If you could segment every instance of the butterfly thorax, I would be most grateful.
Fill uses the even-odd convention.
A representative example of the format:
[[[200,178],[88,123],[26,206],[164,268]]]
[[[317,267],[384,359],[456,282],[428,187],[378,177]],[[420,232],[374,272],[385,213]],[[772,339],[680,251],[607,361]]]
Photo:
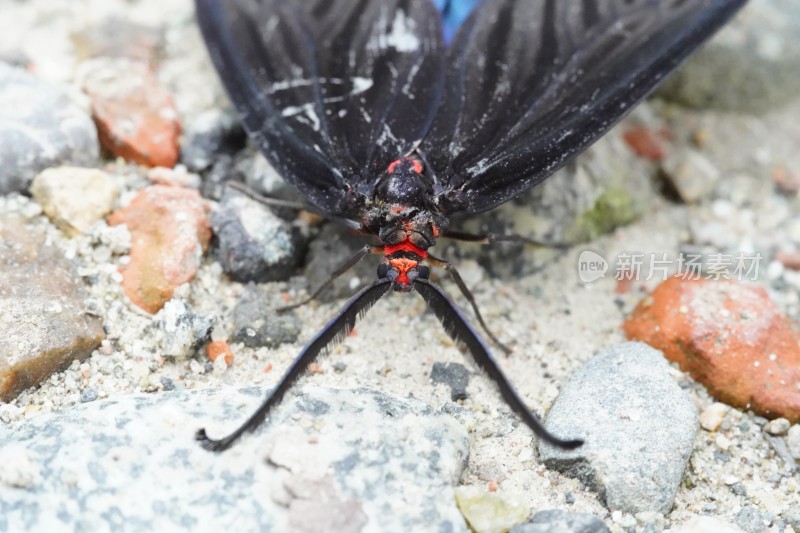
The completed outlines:
[[[430,183],[419,160],[412,158],[402,158],[391,163],[376,185],[370,206],[366,211],[363,223],[366,228],[380,239],[384,246],[384,262],[379,269],[379,277],[383,274],[394,282],[394,291],[407,292],[412,289],[413,280],[421,274],[427,277],[427,268],[419,264],[427,258],[427,250],[435,244],[442,226],[445,222],[441,216],[436,215],[431,206],[427,205],[425,199],[430,197]]]

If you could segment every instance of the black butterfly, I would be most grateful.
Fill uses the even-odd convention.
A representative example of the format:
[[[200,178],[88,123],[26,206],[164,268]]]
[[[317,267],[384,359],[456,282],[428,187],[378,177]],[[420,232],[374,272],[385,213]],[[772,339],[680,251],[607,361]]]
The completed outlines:
[[[250,135],[276,169],[319,211],[378,238],[382,245],[364,247],[349,263],[331,273],[333,278],[370,253],[384,254],[377,281],[357,294],[305,348],[264,403],[239,429],[221,440],[212,440],[201,429],[196,436],[208,450],[225,450],[245,432],[255,430],[317,355],[345,337],[359,317],[389,290],[420,293],[456,343],[490,376],[513,411],[542,439],[561,448],[576,448],[582,441],[560,439],[548,433],[515,392],[482,341],[450,299],[428,279],[427,262],[447,269],[472,305],[481,324],[486,327],[464,283],[450,264],[428,254],[438,237],[469,237],[447,229],[453,213],[478,213],[494,208],[536,185],[600,137],[747,1],[741,0],[483,0],[467,18],[448,45],[444,45],[440,14],[431,0],[196,0],[199,24],[217,70]]]

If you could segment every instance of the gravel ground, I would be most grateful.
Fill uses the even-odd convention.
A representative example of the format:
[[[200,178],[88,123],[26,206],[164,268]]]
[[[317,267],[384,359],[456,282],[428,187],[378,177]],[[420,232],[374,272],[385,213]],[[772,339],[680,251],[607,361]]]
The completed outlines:
[[[684,109],[653,100],[630,118],[669,126],[675,137],[688,137],[701,126],[708,138],[702,151],[723,176],[710,195],[691,206],[656,196],[637,221],[559,254],[546,252],[532,274],[490,276],[492,258],[476,246],[442,246],[436,255],[456,257],[488,323],[514,351],[500,363],[526,402],[544,415],[571,374],[597,352],[626,340],[619,324],[656,282],[644,282],[621,294],[617,282],[609,277],[587,286],[579,280],[576,269],[579,253],[590,248],[611,259],[623,251],[674,252],[701,234],[717,249],[757,250],[769,260],[777,250],[800,250],[800,223],[797,193],[781,193],[771,179],[775,168],[786,168],[800,176],[797,148],[800,138],[800,104],[796,101],[758,115]],[[295,312],[303,327],[297,342],[270,349],[234,345],[235,361],[230,367],[209,363],[202,353],[190,358],[162,357],[154,318],[131,305],[121,290],[118,267],[124,262],[128,236],[124,229],[99,223],[78,237],[67,239],[41,215],[41,209],[32,199],[13,193],[0,198],[0,213],[19,213],[36,224],[47,224],[53,242],[78,264],[82,278],[93,280],[89,295],[104,318],[107,340],[98,352],[0,407],[0,426],[15,427],[43,413],[65,411],[88,400],[123,397],[140,392],[275,384],[304,342],[316,333],[337,309],[340,302],[306,305]],[[119,17],[164,30],[166,57],[161,59],[160,80],[173,91],[183,124],[225,102],[191,21],[191,4],[183,0],[109,1],[105,0],[4,2],[0,7],[0,59],[19,49],[36,64],[36,74],[56,83],[73,84],[80,69],[70,33]],[[800,531],[800,478],[762,428],[766,420],[732,408],[718,432],[700,431],[674,506],[658,529],[676,527],[702,515],[718,517],[747,531]],[[412,396],[437,409],[452,402],[450,387],[430,383],[433,364],[465,362],[418,296],[393,294],[377,304],[346,342],[318,364],[321,370],[304,378],[304,383],[336,388],[370,387],[398,397]],[[590,513],[602,519],[614,531],[643,529],[633,516],[605,507],[594,491],[540,464],[530,432],[517,422],[487,379],[475,374],[469,382],[468,397],[458,403],[475,416],[470,432],[470,458],[460,484],[482,486],[497,483],[502,493],[519,495],[531,510],[558,508]],[[249,287],[228,280],[217,261],[206,257],[195,280],[178,288],[175,296],[189,303],[197,316],[214,318],[213,339],[231,338],[231,314]],[[758,279],[789,316],[800,319],[800,275],[766,259]],[[120,160],[103,162],[121,191],[122,206],[146,183],[143,169]],[[262,296],[278,303],[303,296],[308,286],[300,273],[289,281],[264,283]],[[702,413],[714,401],[702,387],[674,368],[669,371]],[[440,283],[464,307],[466,303],[448,279]],[[569,189],[568,176],[560,174],[554,187]],[[525,221],[515,217],[516,231],[525,232]]]

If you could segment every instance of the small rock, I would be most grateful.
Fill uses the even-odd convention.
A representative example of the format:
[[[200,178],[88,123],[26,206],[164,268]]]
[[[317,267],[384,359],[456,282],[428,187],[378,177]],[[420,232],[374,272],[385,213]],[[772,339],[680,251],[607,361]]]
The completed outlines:
[[[101,170],[75,167],[59,167],[48,169],[39,174],[32,183],[31,192],[34,198],[42,207],[46,215],[69,236],[76,236],[83,233],[93,224],[109,213],[113,208],[118,192],[117,188],[110,176]]]
[[[791,425],[791,424],[787,419],[783,418],[777,418],[770,421],[763,426],[763,430],[769,434],[775,436],[781,436],[786,435]]]
[[[233,311],[233,334],[232,341],[241,343],[249,347],[260,347],[264,346],[274,348],[282,344],[295,342],[300,334],[301,326],[299,319],[292,313],[276,314],[274,310],[274,304],[270,302],[265,293],[254,286],[250,286],[242,296]]]
[[[0,62],[0,162],[0,194],[25,191],[36,174],[46,168],[63,164],[92,165],[99,158],[99,147],[96,130],[88,113],[76,104],[65,88],[47,83],[24,70],[12,67]]]
[[[743,533],[740,528],[721,519],[709,516],[698,516],[692,518],[684,524],[673,528],[669,531],[676,533],[707,533],[711,532],[718,533]]]
[[[720,177],[720,171],[702,154],[694,150],[688,149],[673,152],[663,160],[661,168],[664,178],[668,181],[672,188],[685,203],[695,203],[707,197],[713,190]]]
[[[457,505],[472,529],[476,533],[504,533],[516,525],[526,520],[530,514],[530,509],[522,498],[497,492],[487,492],[482,487],[474,486],[460,486],[455,489],[455,497]]]
[[[170,299],[154,317],[154,321],[158,324],[159,337],[158,342],[163,356],[176,357],[190,356],[194,348],[195,348],[207,339],[212,329],[213,318],[198,316],[185,302],[175,299]]]
[[[696,409],[686,393],[671,378],[669,366],[661,353],[642,343],[626,343],[609,349],[595,357],[575,372],[561,391],[546,419],[546,427],[554,434],[565,437],[585,439],[584,446],[572,451],[563,451],[540,442],[540,455],[545,465],[579,478],[598,492],[608,508],[632,514],[649,511],[668,512],[671,508],[692,451],[694,439],[698,429],[698,417]]]
[[[223,155],[232,156],[244,148],[246,140],[246,135],[237,116],[230,111],[215,108],[198,115],[187,127],[183,135],[184,141],[181,150],[181,161],[193,172],[201,172],[208,169]]]
[[[665,517],[660,513],[650,511],[644,512],[636,513],[635,518],[638,526],[641,526],[637,531],[644,533],[660,533],[665,529],[666,523]]]
[[[538,511],[528,523],[517,525],[511,529],[509,533],[610,533],[609,529],[599,518],[587,513],[573,512],[555,509]]]
[[[81,402],[85,403],[95,401],[99,395],[98,390],[92,387],[88,387],[82,391],[81,396]]]
[[[712,432],[718,430],[730,409],[728,405],[718,402],[714,402],[703,411],[700,416],[700,424],[703,429]]]
[[[771,520],[765,518],[757,508],[751,505],[744,505],[733,518],[733,522],[740,528],[747,533],[763,533],[769,525]]]
[[[227,189],[224,193],[221,201],[211,215],[211,224],[218,241],[217,256],[223,269],[234,280],[243,282],[252,281],[260,282],[286,280],[294,273],[301,256],[301,241],[299,232],[282,220],[271,213],[268,207],[234,190]]]
[[[342,265],[367,243],[363,236],[354,234],[338,224],[328,223],[322,229],[320,233],[310,244],[305,272],[308,282],[310,292],[315,290],[328,279],[331,273]],[[367,257],[349,271],[340,277],[325,291],[317,298],[322,302],[328,302],[341,298],[350,297],[362,287],[377,279],[377,263]]]
[[[222,357],[228,367],[233,364],[234,358],[234,352],[226,340],[218,340],[212,342],[207,345],[206,350],[208,358],[213,362],[220,357]]]
[[[199,265],[200,260],[210,240],[211,232],[206,215],[208,209],[204,201],[196,191],[178,188],[159,186],[151,186],[142,190],[127,207],[112,214],[109,220],[109,225],[126,224],[132,236],[131,259],[129,264],[122,269],[123,279],[123,288],[132,302],[149,313],[155,313],[170,299],[175,288],[193,278]]]
[[[161,86],[148,65],[143,62],[113,58],[88,61],[83,78],[83,88],[92,101],[92,112],[99,134],[101,145],[112,154],[133,162],[149,166],[173,167],[178,162],[180,125],[172,97],[166,89]]]
[[[787,447],[792,457],[796,460],[800,460],[800,424],[795,424],[788,430],[786,440]]]
[[[683,279],[675,277],[662,283],[638,305],[623,327],[629,338],[643,341],[663,351],[669,359],[676,362],[696,380],[705,385],[714,396],[725,403],[772,418],[781,416],[791,421],[800,420],[800,392],[795,385],[800,379],[800,338],[793,325],[770,299],[763,288],[736,282]],[[676,313],[675,309],[686,309],[687,313]]]
[[[639,126],[628,129],[623,135],[624,140],[633,151],[639,156],[643,158],[655,161],[661,161],[667,157],[667,148],[666,143],[669,139],[668,131],[657,131],[643,126]]]
[[[25,389],[39,384],[53,373],[64,369],[76,359],[82,361],[98,348],[105,336],[102,321],[86,312],[85,301],[87,294],[74,265],[64,257],[63,252],[50,244],[46,232],[39,228],[27,225],[23,219],[13,216],[0,214],[0,333],[0,402],[9,402]]]
[[[470,373],[464,365],[457,363],[445,363],[437,362],[433,364],[430,377],[431,381],[436,384],[440,383],[447,385],[451,388],[451,399],[455,401],[467,399],[467,388],[469,383]]]

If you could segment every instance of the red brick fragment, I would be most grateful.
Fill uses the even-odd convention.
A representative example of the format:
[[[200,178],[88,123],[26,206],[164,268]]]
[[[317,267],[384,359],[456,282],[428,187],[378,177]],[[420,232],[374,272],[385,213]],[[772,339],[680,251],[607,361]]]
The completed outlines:
[[[663,351],[668,359],[677,363],[696,380],[706,386],[712,395],[729,404],[771,418],[784,417],[794,422],[800,421],[800,336],[797,325],[784,316],[761,287],[730,281],[686,280],[676,276],[660,284],[653,293],[641,301],[623,327],[629,338],[643,341]]]
[[[207,249],[211,236],[210,224],[207,218],[208,206],[196,190],[162,186],[152,186],[142,190],[127,207],[112,214],[109,220],[109,225],[126,224],[132,236],[130,263],[122,269],[124,290],[133,303],[150,313],[155,313],[171,298],[174,290],[177,286],[193,279],[203,253]]]
[[[106,150],[129,161],[149,166],[173,167],[177,163],[179,155],[179,137],[181,128],[172,96],[158,81],[149,66],[143,62],[120,59],[94,61],[84,77],[83,88],[90,98],[93,118],[96,124],[101,144]]]

